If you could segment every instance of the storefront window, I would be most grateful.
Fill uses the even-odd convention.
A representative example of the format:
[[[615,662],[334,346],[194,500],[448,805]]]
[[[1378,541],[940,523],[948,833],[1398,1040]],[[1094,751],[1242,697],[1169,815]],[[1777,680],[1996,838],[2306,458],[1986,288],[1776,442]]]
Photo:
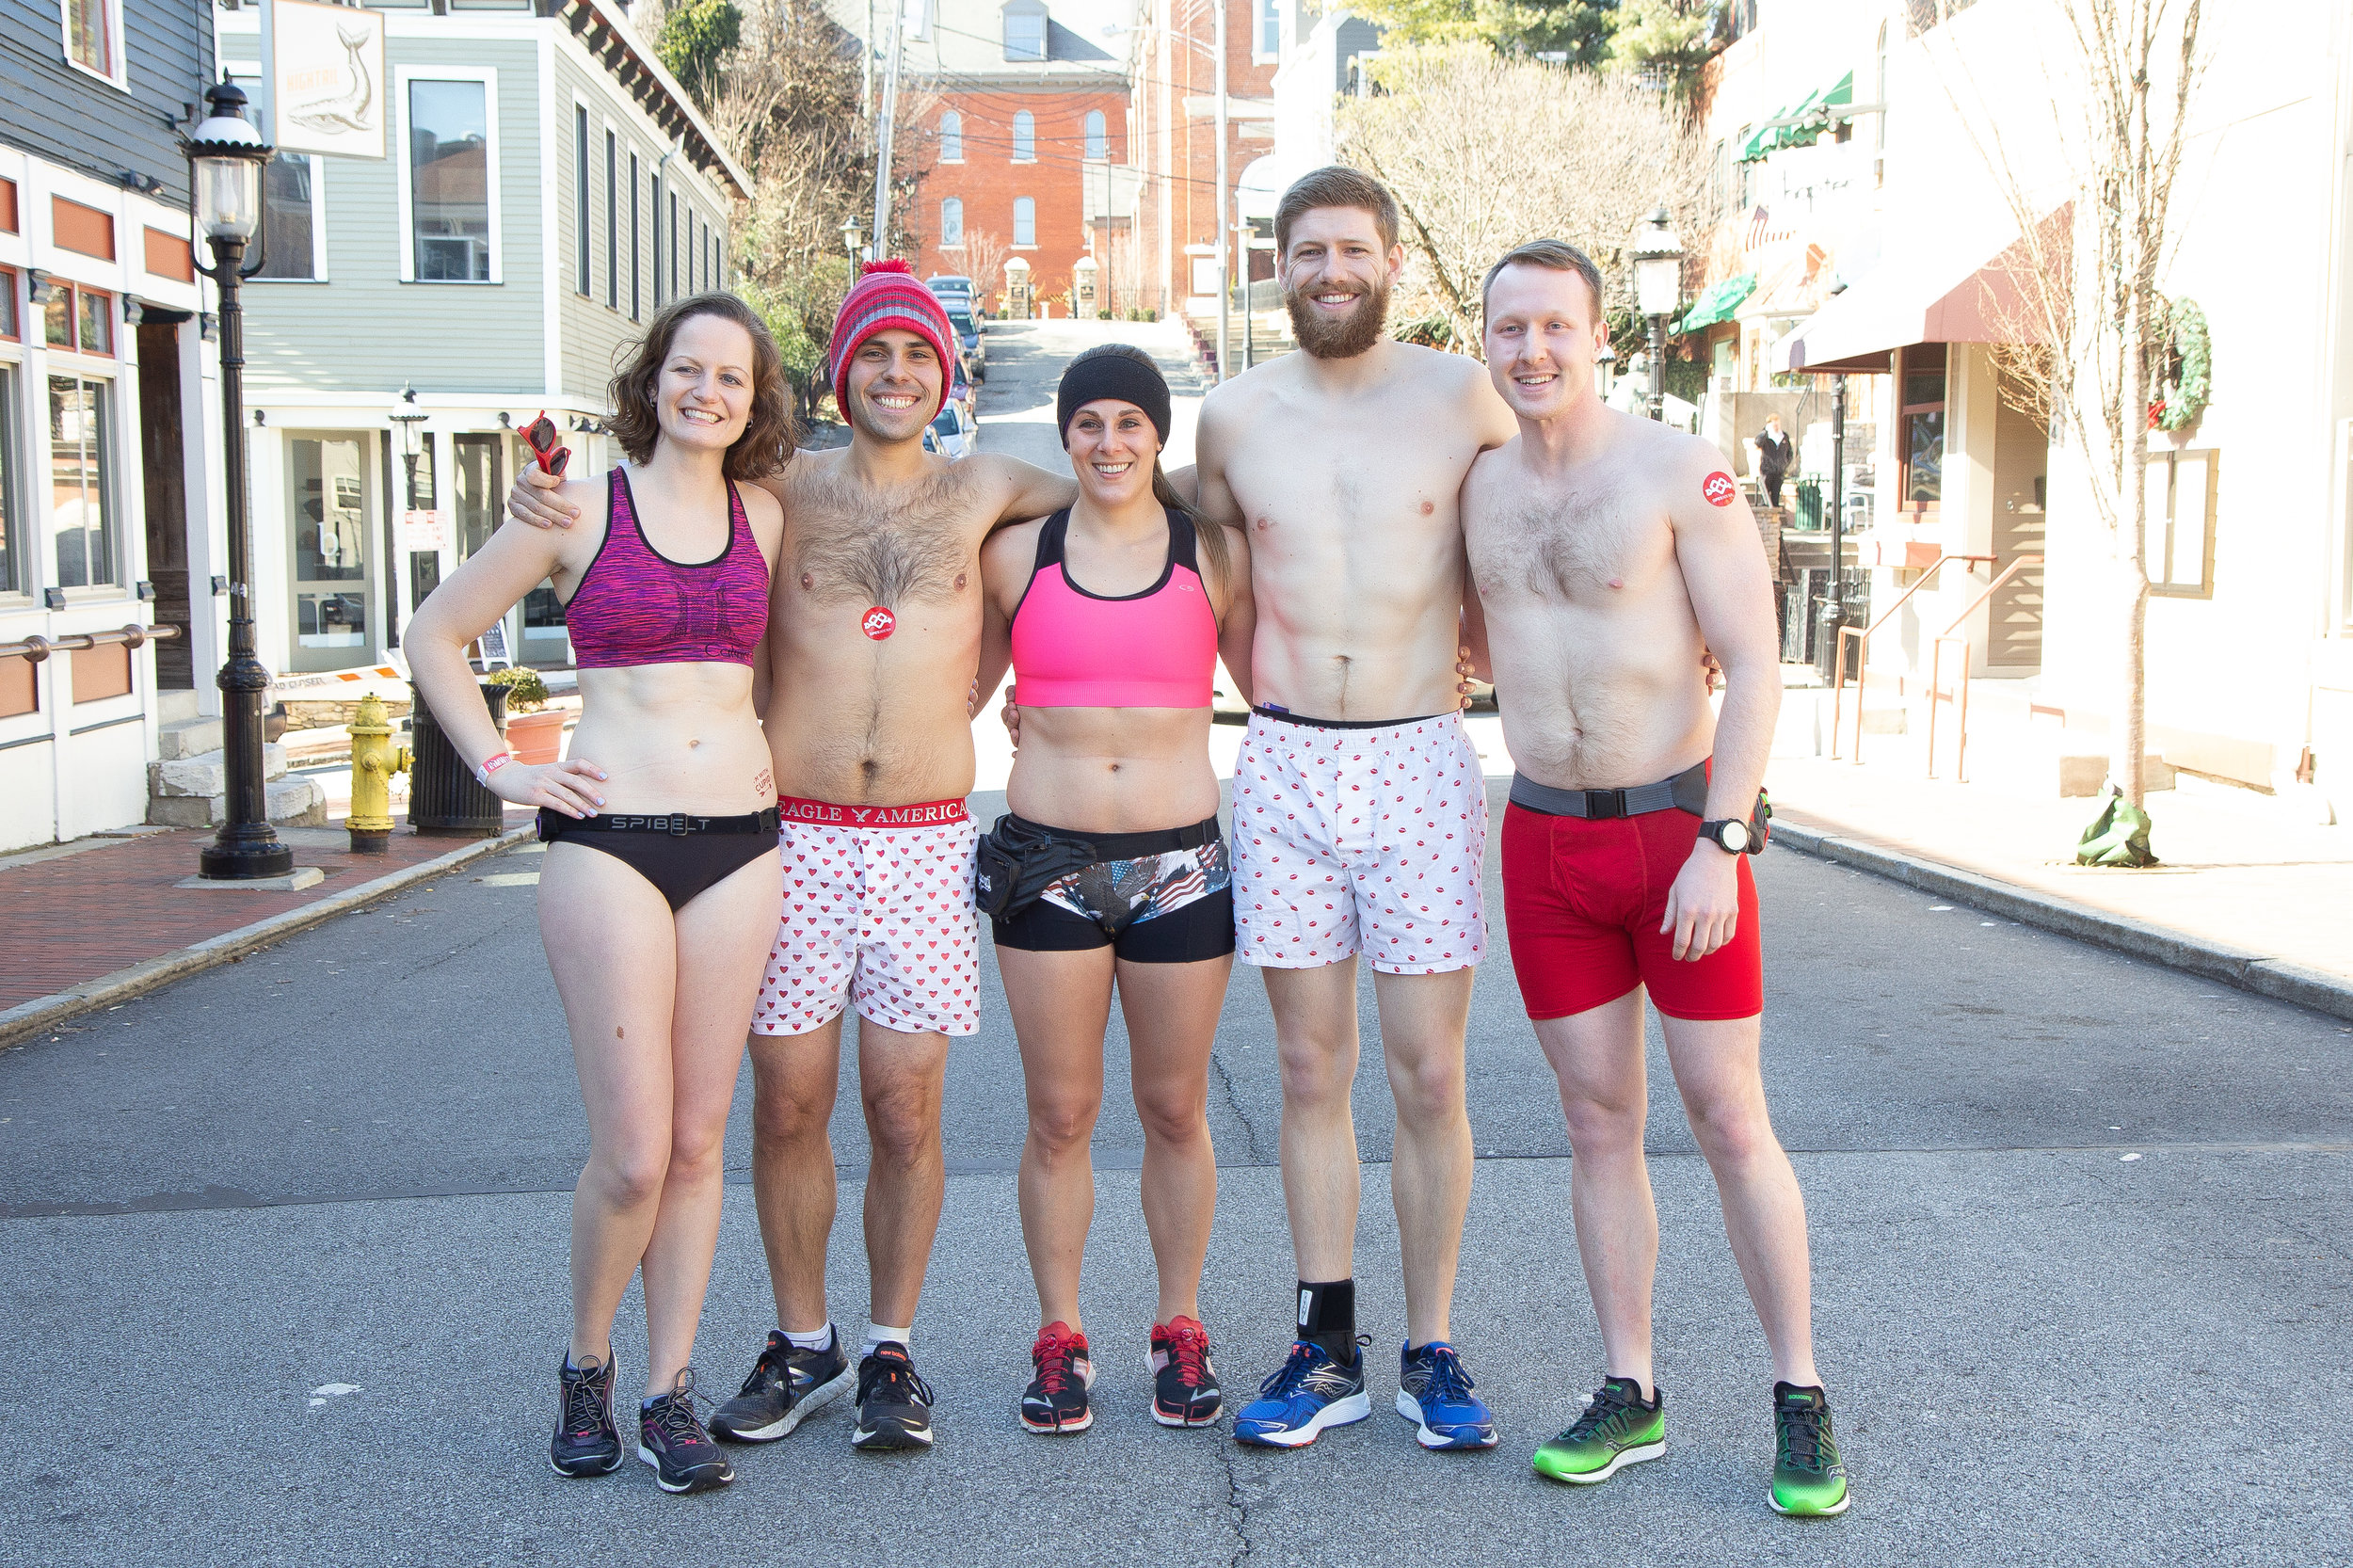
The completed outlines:
[[[360,441],[352,438],[296,439],[291,444],[293,462],[295,615],[297,649],[322,652],[301,662],[309,667],[330,667],[354,660],[367,644],[366,586],[367,493]]]
[[[1945,441],[1946,349],[1945,344],[1923,344],[1902,350],[1899,382],[1898,460],[1902,468],[1899,504],[1916,510],[1933,509],[1941,503],[1941,472]]]
[[[453,488],[457,552],[461,562],[486,544],[497,527],[506,484],[503,472],[502,438],[487,434],[460,434],[453,437]]]
[[[53,493],[52,516],[56,555],[56,584],[66,588],[113,584],[120,580],[115,557],[114,504],[109,460],[112,432],[111,383],[73,375],[49,376],[48,407]]]

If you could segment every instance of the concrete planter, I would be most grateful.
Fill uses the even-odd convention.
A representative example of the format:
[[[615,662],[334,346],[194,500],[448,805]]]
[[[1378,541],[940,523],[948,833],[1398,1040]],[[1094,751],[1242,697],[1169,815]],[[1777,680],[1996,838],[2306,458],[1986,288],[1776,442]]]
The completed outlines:
[[[568,715],[561,710],[549,709],[526,713],[509,714],[504,737],[519,762],[535,765],[552,763],[558,760],[564,724]]]

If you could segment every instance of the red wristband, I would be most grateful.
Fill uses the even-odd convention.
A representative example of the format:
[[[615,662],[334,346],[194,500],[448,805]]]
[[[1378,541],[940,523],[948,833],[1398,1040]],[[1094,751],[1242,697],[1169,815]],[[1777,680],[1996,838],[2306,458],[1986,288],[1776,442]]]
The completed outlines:
[[[488,759],[473,771],[478,782],[487,788],[489,776],[513,760],[513,753],[498,753]]]

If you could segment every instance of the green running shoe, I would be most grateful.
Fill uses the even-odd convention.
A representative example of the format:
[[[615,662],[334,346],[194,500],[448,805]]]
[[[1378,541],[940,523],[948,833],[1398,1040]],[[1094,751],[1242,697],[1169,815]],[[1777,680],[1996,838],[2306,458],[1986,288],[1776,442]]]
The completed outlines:
[[[1605,1480],[1625,1465],[1659,1457],[1664,1451],[1663,1399],[1656,1394],[1646,1404],[1641,1399],[1639,1384],[1632,1379],[1612,1377],[1606,1382],[1576,1423],[1535,1451],[1531,1464],[1537,1474],[1569,1484],[1593,1484]]]
[[[1777,1382],[1774,1386],[1777,1455],[1769,1503],[1779,1514],[1797,1516],[1833,1516],[1844,1512],[1850,1503],[1847,1477],[1833,1433],[1832,1416],[1824,1390]]]

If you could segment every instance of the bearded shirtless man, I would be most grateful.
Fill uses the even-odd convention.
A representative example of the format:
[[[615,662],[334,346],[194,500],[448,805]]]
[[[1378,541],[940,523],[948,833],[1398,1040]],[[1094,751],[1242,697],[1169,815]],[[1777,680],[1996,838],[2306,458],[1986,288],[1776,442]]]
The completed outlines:
[[[1662,1016],[1668,1058],[1694,1135],[1717,1182],[1732,1248],[1772,1352],[1778,1453],[1769,1500],[1781,1513],[1836,1514],[1848,1507],[1846,1480],[1812,1354],[1806,1217],[1795,1176],[1769,1123],[1760,1075],[1761,968],[1755,891],[1745,856],[1763,846],[1756,808],[1781,695],[1775,615],[1756,523],[1711,443],[1609,408],[1595,395],[1593,362],[1607,340],[1599,275],[1585,255],[1559,241],[1535,241],[1505,255],[1486,277],[1484,344],[1491,377],[1517,418],[1517,438],[1476,462],[1462,499],[1466,541],[1515,776],[1502,829],[1505,913],[1515,972],[1539,1041],[1557,1076],[1572,1146],[1571,1200],[1579,1252],[1608,1356],[1607,1381],[1579,1419],[1535,1453],[1538,1473],[1587,1484],[1664,1451],[1663,1410],[1653,1380],[1651,1299],[1658,1236],[1645,1163],[1644,989]],[[1720,719],[1699,672],[1703,648],[1713,651],[1727,682]]]
[[[1397,1404],[1427,1448],[1490,1448],[1497,1429],[1448,1342],[1449,1310],[1473,1166],[1465,1098],[1465,1031],[1474,969],[1484,944],[1479,888],[1487,821],[1482,768],[1462,727],[1456,659],[1465,588],[1456,495],[1479,451],[1509,439],[1513,424],[1473,361],[1384,338],[1386,301],[1403,260],[1395,201],[1375,180],[1331,167],[1303,177],[1280,200],[1275,227],[1288,307],[1303,351],[1252,370],[1207,396],[1196,436],[1199,500],[1209,519],[1246,530],[1252,557],[1254,711],[1234,776],[1234,885],[1240,956],[1261,968],[1275,1019],[1284,1095],[1281,1162],[1299,1278],[1298,1331],[1289,1358],[1234,1425],[1241,1442],[1292,1448],[1370,1413],[1353,1314],[1353,1252],[1361,1188],[1349,1095],[1358,1060],[1356,954],[1369,958],[1398,1122],[1390,1176],[1401,1238],[1408,1318]]]
[[[922,450],[921,434],[944,403],[954,334],[943,310],[903,262],[871,265],[840,310],[828,354],[838,404],[854,433],[848,449],[799,453],[771,488],[787,517],[759,692],[780,808],[785,910],[753,1022],[755,1193],[779,1321],[741,1392],[714,1412],[710,1430],[724,1440],[778,1440],[856,1383],[859,1415],[853,1444],[871,1450],[931,1445],[930,1396],[906,1350],[944,1196],[941,1107],[949,1039],[978,1032],[979,949],[971,885],[977,833],[963,805],[976,779],[969,705],[984,624],[978,549],[992,528],[1071,504],[1076,483],[1003,456],[978,454],[955,463]],[[836,1211],[836,1169],[827,1129],[836,1096],[844,998],[858,1013],[858,1080],[872,1157],[863,1205],[872,1312],[856,1377],[825,1305],[826,1246]],[[510,504],[528,522],[565,521],[531,471]]]

